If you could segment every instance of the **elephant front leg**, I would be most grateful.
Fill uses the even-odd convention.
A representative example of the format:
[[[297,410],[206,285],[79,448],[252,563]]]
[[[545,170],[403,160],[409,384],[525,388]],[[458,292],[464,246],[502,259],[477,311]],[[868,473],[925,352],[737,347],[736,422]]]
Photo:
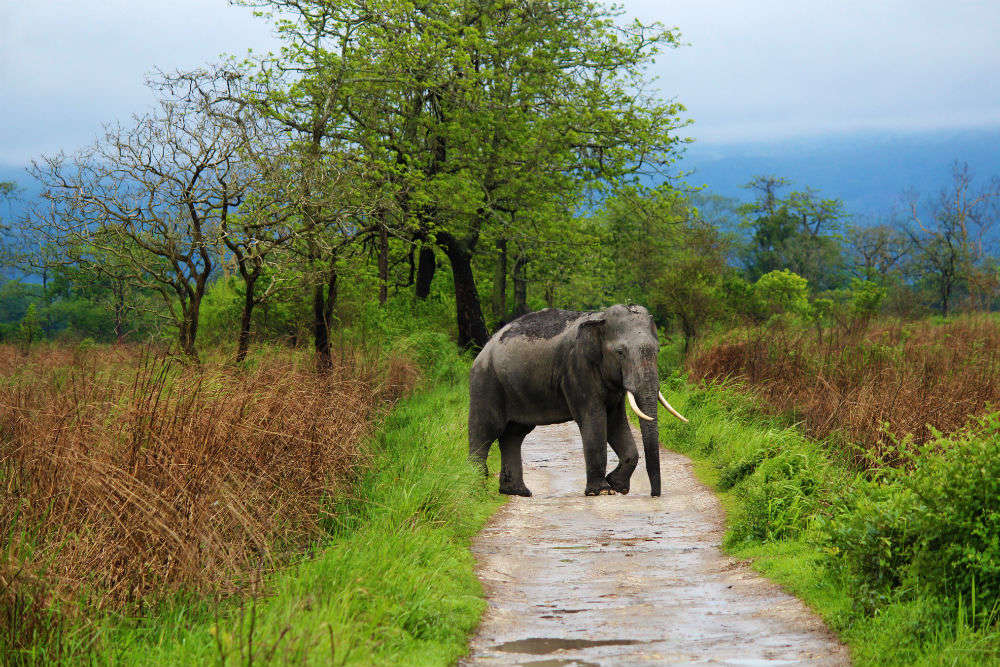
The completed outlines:
[[[613,495],[614,491],[606,479],[607,465],[607,425],[605,412],[600,409],[600,414],[589,416],[582,423],[578,423],[582,437],[587,480],[584,494],[588,496],[601,495]]]
[[[638,452],[631,429],[626,417],[624,400],[617,406],[608,412],[608,442],[618,457],[620,464],[606,477],[610,485],[617,493],[628,494],[630,489],[630,479],[638,464]]]

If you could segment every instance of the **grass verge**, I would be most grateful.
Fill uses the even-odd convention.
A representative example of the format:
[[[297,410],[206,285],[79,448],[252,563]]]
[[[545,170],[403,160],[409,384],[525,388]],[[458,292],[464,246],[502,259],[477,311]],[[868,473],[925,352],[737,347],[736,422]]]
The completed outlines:
[[[950,470],[964,457],[930,454],[923,470],[876,479],[852,466],[850,458],[831,445],[805,437],[797,428],[764,413],[750,396],[721,385],[688,385],[683,378],[673,377],[669,394],[674,405],[691,420],[689,424],[661,421],[663,445],[692,457],[699,477],[719,493],[727,513],[726,552],[751,561],[756,569],[808,603],[849,646],[857,665],[982,665],[1000,662],[1000,640],[995,611],[977,603],[974,596],[964,596],[961,588],[936,589],[918,567],[928,568],[928,558],[943,558],[947,543],[941,536],[920,546],[914,517],[938,517],[935,512],[956,516],[956,509],[940,505],[928,512],[919,479],[937,479],[935,471]],[[955,561],[932,563],[937,571],[954,574]],[[966,552],[988,556],[989,547],[967,548]],[[854,548],[854,566],[838,545]],[[948,539],[968,541],[960,526]],[[973,512],[981,521],[983,512]]]

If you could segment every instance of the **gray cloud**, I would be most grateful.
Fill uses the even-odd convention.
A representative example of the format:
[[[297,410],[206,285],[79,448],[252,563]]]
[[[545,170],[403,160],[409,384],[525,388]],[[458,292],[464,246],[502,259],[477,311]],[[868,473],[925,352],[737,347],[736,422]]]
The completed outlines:
[[[696,123],[687,133],[708,143],[773,139],[865,129],[906,131],[1000,125],[1000,51],[996,37],[1000,23],[1000,2],[905,0],[626,0],[626,13],[680,28],[689,46],[662,54],[653,70],[661,91],[685,104]],[[269,25],[242,7],[231,7],[223,0],[47,0],[43,2],[8,2],[0,6],[0,162],[21,163],[40,152],[74,148],[92,139],[104,122],[122,118],[149,105],[153,98],[143,86],[144,76],[155,68],[189,67],[214,60],[222,53],[243,53],[249,46],[262,51],[276,46]]]
[[[1000,25],[1000,4],[992,0],[974,1],[884,0],[630,0],[626,4],[629,14],[679,27],[688,46],[662,55],[654,69],[660,78],[660,89],[685,104],[696,123],[690,134],[701,140],[713,142],[745,141],[860,130],[910,131],[1000,125],[1000,88],[995,79],[1000,67],[1000,49],[996,35]]]

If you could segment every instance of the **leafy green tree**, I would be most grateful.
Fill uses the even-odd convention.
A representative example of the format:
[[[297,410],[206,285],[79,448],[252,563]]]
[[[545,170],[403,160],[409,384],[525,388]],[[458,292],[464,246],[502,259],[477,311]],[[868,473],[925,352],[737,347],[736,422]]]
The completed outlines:
[[[26,312],[19,324],[20,339],[25,350],[29,349],[32,345],[39,337],[41,333],[42,323],[36,308],[36,304],[32,303],[28,307]]]
[[[798,315],[808,315],[810,311],[808,280],[787,269],[782,269],[770,272],[760,277],[754,284],[754,291],[773,315],[788,313]]]
[[[746,268],[752,281],[774,270],[788,269],[804,277],[819,290],[831,289],[841,286],[844,281],[844,261],[840,236],[842,222],[845,216],[840,200],[821,198],[814,190],[793,191],[787,196],[781,196],[780,190],[790,184],[787,180],[772,176],[757,176],[745,187],[757,193],[756,199],[740,208],[752,232],[752,239],[746,253]]]
[[[437,0],[417,5],[393,0],[379,5],[272,0],[258,4],[277,10],[288,45],[287,60],[309,63],[294,89],[315,89],[335,71],[336,94],[325,98],[341,120],[334,135],[363,155],[368,179],[380,185],[372,224],[436,243],[448,259],[453,279],[460,345],[483,345],[488,336],[472,263],[494,228],[509,224],[511,214],[547,208],[571,208],[588,186],[614,184],[638,172],[658,169],[673,159],[680,106],[643,96],[644,70],[659,48],[675,46],[676,34],[657,25],[617,25],[617,14],[594,1],[568,0],[518,4],[491,0]],[[308,43],[298,37],[307,33],[318,38]]]
[[[595,307],[614,301],[623,302],[638,301],[648,306],[660,325],[676,325],[684,338],[686,351],[707,326],[731,316],[722,286],[733,271],[726,261],[731,240],[703,217],[682,193],[667,187],[649,191],[637,188],[625,189],[606,201],[603,208],[593,219],[596,255],[578,264],[593,267],[594,284],[598,287]]]

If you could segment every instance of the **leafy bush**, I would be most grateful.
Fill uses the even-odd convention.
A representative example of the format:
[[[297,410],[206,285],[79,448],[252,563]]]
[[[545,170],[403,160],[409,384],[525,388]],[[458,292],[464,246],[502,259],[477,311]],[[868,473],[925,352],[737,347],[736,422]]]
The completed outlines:
[[[923,456],[915,457],[913,472],[900,471],[892,473],[887,484],[869,489],[866,493],[853,492],[838,503],[838,510],[825,529],[833,559],[857,584],[862,592],[875,602],[893,594],[924,593],[962,600],[987,616],[1000,601],[1000,416],[993,414],[980,420],[975,428],[963,434],[947,438],[940,437],[926,445]]]
[[[769,272],[760,277],[754,285],[754,292],[767,306],[772,314],[788,313],[802,315],[810,313],[810,305],[808,299],[808,284],[806,279],[786,269]]]
[[[869,320],[879,313],[887,292],[885,288],[872,281],[853,278],[851,281],[849,302],[853,316],[857,319],[865,321]]]

